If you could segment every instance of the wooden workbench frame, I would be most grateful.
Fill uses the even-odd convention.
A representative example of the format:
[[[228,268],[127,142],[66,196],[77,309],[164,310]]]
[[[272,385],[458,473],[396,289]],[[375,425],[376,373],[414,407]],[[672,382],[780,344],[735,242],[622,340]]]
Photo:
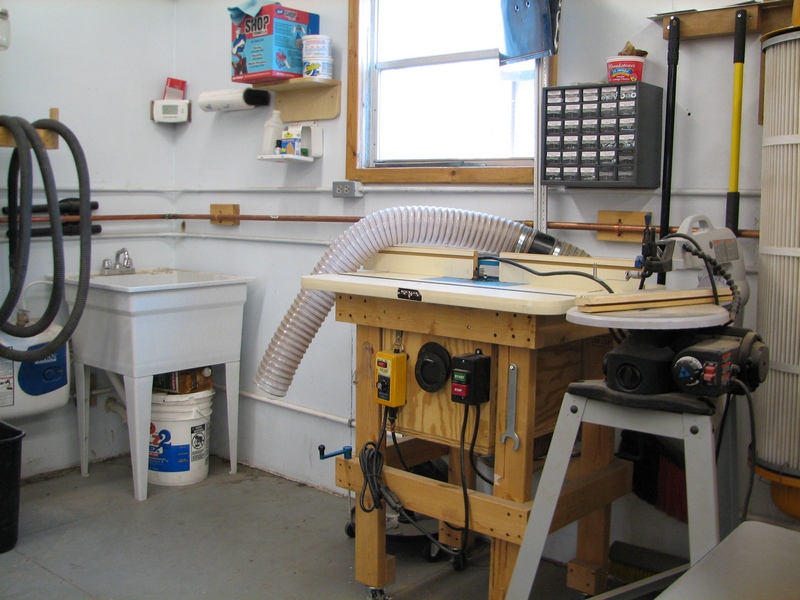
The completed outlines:
[[[356,450],[379,437],[382,407],[373,400],[375,381],[375,353],[390,348],[399,330],[406,339],[415,339],[415,347],[428,340],[450,340],[461,352],[475,347],[492,356],[492,398],[486,410],[493,433],[488,451],[494,455],[494,483],[492,495],[470,490],[471,530],[491,537],[489,599],[500,600],[505,596],[530,512],[535,438],[551,432],[568,382],[597,375],[603,354],[611,348],[606,337],[596,338],[598,330],[568,323],[563,316],[542,316],[342,294],[336,295],[336,319],[356,325]],[[575,465],[561,495],[551,532],[579,519],[577,555],[569,570],[570,586],[589,594],[605,589],[610,525],[610,503],[631,490],[632,464],[613,459],[614,435],[610,428],[586,426],[583,435],[583,459]],[[388,456],[383,479],[409,509],[459,526],[464,520],[461,485],[453,476],[446,484],[395,468]],[[363,512],[356,502],[355,579],[374,588],[383,588],[395,579],[395,558],[386,554],[385,510]],[[417,461],[424,459],[426,446],[432,456],[450,452],[451,458],[459,456],[452,451],[459,441],[440,434],[408,429],[402,444],[415,444]],[[506,422],[507,370],[511,363],[518,367],[516,424],[521,446],[514,452],[512,443],[499,444]],[[338,458],[336,466],[337,485],[358,493],[363,481],[358,459]],[[418,394],[412,367],[408,379],[409,399]],[[448,403],[448,410],[463,411],[464,406]],[[453,421],[453,415],[442,415],[442,421]],[[449,388],[436,393],[449,396]],[[416,460],[407,457],[406,462],[414,465]]]

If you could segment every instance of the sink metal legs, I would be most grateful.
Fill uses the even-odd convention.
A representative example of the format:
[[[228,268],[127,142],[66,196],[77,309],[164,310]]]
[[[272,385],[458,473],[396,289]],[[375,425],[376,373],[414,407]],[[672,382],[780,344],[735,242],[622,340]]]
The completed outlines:
[[[134,495],[137,500],[146,500],[147,493],[152,390],[153,374],[139,377],[124,376],[125,400],[133,475]],[[74,362],[77,406],[80,462],[82,476],[88,476],[89,454],[89,414],[90,388],[89,384],[90,366]],[[238,446],[239,360],[225,363],[227,399],[227,410],[231,474],[237,473]]]

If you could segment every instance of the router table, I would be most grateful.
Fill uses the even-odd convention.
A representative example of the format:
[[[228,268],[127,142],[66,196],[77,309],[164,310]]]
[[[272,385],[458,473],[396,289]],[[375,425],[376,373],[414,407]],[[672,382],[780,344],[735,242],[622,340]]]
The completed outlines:
[[[472,281],[478,262],[477,252],[460,250],[400,247],[384,250],[359,272],[311,275],[302,279],[303,288],[334,292],[336,320],[356,324],[355,370],[356,402],[355,458],[337,457],[336,485],[357,493],[362,489],[363,477],[357,456],[364,443],[379,439],[382,406],[375,402],[375,354],[400,344],[408,355],[407,404],[399,409],[395,429],[405,464],[411,466],[449,454],[449,481],[445,483],[403,470],[391,448],[385,452],[384,480],[408,509],[440,520],[439,541],[458,548],[462,534],[444,524],[464,525],[460,464],[460,428],[467,406],[450,401],[450,383],[434,393],[423,390],[415,379],[414,365],[419,349],[430,341],[439,343],[453,356],[480,350],[491,357],[490,401],[482,406],[475,452],[494,456],[494,483],[491,494],[475,491],[475,475],[467,460],[470,507],[470,530],[491,538],[489,599],[504,599],[531,509],[534,472],[544,456],[548,435],[553,431],[562,398],[569,382],[599,376],[603,355],[612,348],[610,337],[593,328],[567,322],[564,315],[575,303],[576,295],[601,289],[595,281],[573,276],[537,277],[500,262],[498,281]],[[577,554],[569,569],[568,585],[588,595],[603,591],[607,579],[610,503],[631,490],[632,464],[614,458],[614,429],[589,424],[583,429],[581,458],[574,461],[561,494],[551,532],[578,520]],[[386,510],[362,511],[356,501],[355,522],[355,579],[379,591],[394,580],[394,558],[386,554]],[[540,271],[574,269],[595,274],[619,291],[635,289],[637,282],[625,282],[624,271],[632,268],[632,261],[503,254]],[[515,398],[515,414],[507,414],[511,398]],[[469,416],[468,432],[474,426],[474,413]]]

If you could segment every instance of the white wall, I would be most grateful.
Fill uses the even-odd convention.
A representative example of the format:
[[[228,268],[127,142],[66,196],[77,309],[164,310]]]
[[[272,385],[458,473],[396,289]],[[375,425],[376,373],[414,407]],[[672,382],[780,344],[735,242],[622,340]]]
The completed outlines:
[[[372,186],[362,199],[346,200],[331,198],[331,181],[345,178],[345,97],[342,117],[323,122],[325,157],[307,166],[256,161],[269,108],[227,113],[205,113],[195,109],[190,125],[155,125],[148,118],[149,100],[160,97],[166,76],[188,80],[188,96],[195,101],[199,92],[238,87],[230,82],[228,2],[213,0],[153,0],[89,2],[76,0],[4,0],[11,16],[12,47],[0,55],[0,113],[35,120],[58,106],[61,120],[77,133],[89,161],[94,199],[101,203],[97,214],[208,213],[210,203],[239,203],[242,214],[365,215],[385,207],[418,204],[460,207],[517,219],[534,219],[537,205],[531,189],[510,189],[504,193],[431,191]],[[321,442],[331,449],[353,442],[351,429],[337,421],[351,417],[353,406],[351,379],[352,328],[328,318],[300,366],[285,401],[337,417],[333,420],[301,414],[259,401],[253,376],[274,331],[299,289],[299,277],[310,272],[327,247],[347,225],[246,222],[236,228],[221,228],[200,220],[104,221],[102,234],[94,237],[93,266],[126,245],[138,267],[173,266],[256,276],[248,290],[242,348],[240,460],[313,485],[335,490],[332,461],[319,462],[316,449]],[[732,77],[732,40],[727,38],[684,42],[679,63],[673,192],[672,225],[697,212],[704,212],[718,225],[724,224],[724,201],[727,185]],[[688,2],[564,0],[558,83],[597,81],[605,77],[605,56],[616,54],[627,41],[650,51],[643,80],[666,87],[666,45],[659,26],[646,17],[666,10],[713,5],[711,0]],[[23,447],[25,477],[78,464],[74,403],[64,409],[18,423],[28,432]],[[761,132],[756,120],[759,43],[756,36],[748,36],[740,190],[744,196],[740,227],[757,229]],[[551,190],[548,204],[549,220],[595,222],[599,209],[659,212],[660,191],[593,190]],[[323,32],[334,39],[335,77],[346,82],[347,0],[292,0],[291,7],[320,13]],[[614,530],[628,538],[631,523],[659,521],[651,547],[682,553],[679,527],[632,499],[626,501]],[[102,398],[92,410],[92,460],[127,452],[127,431],[116,414],[105,411]],[[592,233],[551,231],[596,255],[632,257],[640,252],[638,244],[597,243]],[[76,184],[67,150],[50,152],[61,189],[72,195]],[[219,393],[215,402],[213,446],[216,453],[227,455],[224,402]],[[38,239],[34,244],[30,278],[49,273],[49,245]],[[762,485],[753,504],[761,513],[775,513]],[[68,242],[68,270],[77,270],[77,242]],[[757,257],[754,242],[744,242],[748,263],[754,271]],[[0,148],[0,163],[7,163],[11,150]],[[747,312],[751,327],[756,316],[753,300]],[[0,281],[7,281],[7,265],[1,260]],[[640,544],[641,527],[631,535]]]

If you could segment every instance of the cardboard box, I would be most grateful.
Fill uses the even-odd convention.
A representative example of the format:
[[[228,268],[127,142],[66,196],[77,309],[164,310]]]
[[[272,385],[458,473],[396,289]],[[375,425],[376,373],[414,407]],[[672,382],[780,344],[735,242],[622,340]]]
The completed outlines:
[[[209,390],[213,387],[212,375],[212,371],[210,367],[205,367],[173,372],[154,375],[153,382],[153,390],[177,394],[185,394]]]
[[[276,3],[263,6],[255,16],[246,15],[244,19],[238,23],[232,23],[232,81],[239,83],[252,83],[276,81],[299,77],[303,76],[302,47],[302,36],[319,34],[319,15],[289,8]]]

